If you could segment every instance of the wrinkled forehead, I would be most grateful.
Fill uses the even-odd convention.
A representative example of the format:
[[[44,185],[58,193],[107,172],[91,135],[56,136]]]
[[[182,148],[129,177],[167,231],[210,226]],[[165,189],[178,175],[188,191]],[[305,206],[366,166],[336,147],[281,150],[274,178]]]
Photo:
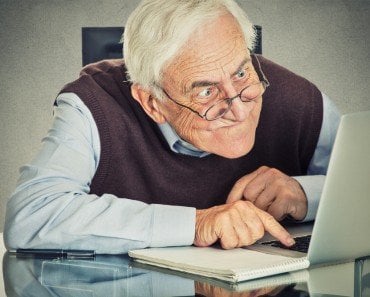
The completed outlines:
[[[235,71],[242,61],[248,59],[249,53],[243,33],[237,21],[230,14],[225,14],[199,28],[192,34],[186,43],[181,49],[178,54],[165,69],[163,79],[163,83],[169,82],[172,84],[180,83],[185,84],[193,79],[206,78],[216,78],[215,76],[227,75]]]

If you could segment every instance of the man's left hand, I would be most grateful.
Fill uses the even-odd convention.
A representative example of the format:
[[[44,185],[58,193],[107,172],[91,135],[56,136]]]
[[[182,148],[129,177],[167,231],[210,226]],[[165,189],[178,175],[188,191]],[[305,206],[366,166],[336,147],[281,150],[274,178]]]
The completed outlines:
[[[300,184],[293,178],[286,175],[277,169],[264,166],[249,174],[244,176],[237,181],[229,194],[226,202],[229,203],[242,199],[250,201],[259,208],[271,214],[276,220],[282,220],[288,215],[297,220],[301,220],[305,218],[307,211],[307,198]]]

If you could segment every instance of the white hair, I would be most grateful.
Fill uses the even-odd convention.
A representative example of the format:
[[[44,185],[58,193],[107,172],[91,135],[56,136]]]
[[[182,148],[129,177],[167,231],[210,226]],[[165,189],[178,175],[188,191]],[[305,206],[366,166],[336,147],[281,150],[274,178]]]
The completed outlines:
[[[161,86],[162,75],[165,68],[177,55],[192,33],[207,22],[208,22],[227,12],[233,15],[240,26],[244,35],[246,45],[252,50],[255,42],[255,31],[251,23],[245,13],[234,0],[143,0],[130,16],[126,24],[123,39],[124,48],[123,53],[129,81],[140,85],[145,89],[154,91],[158,98],[162,98],[162,94],[156,86]]]

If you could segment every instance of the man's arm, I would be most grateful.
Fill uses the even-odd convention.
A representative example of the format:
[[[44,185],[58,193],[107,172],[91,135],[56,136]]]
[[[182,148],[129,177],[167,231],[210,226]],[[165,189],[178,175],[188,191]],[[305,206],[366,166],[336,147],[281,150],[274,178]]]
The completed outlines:
[[[43,141],[42,149],[31,163],[21,168],[21,174],[16,190],[8,202],[4,234],[5,243],[8,249],[29,248],[93,249],[99,253],[123,253],[130,249],[169,245],[191,245],[194,239],[195,209],[186,207],[146,204],[142,202],[128,199],[120,199],[107,193],[99,197],[89,193],[91,181],[99,164],[100,146],[97,129],[90,112],[77,96],[71,93],[59,95],[55,109],[52,127]]]

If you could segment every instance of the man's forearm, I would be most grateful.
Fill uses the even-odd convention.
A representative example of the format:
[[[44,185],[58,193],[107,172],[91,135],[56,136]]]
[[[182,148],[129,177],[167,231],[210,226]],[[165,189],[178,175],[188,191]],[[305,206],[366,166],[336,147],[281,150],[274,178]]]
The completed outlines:
[[[100,197],[82,193],[53,194],[47,193],[50,188],[41,189],[38,185],[24,191],[19,192],[12,197],[8,204],[5,224],[4,239],[7,247],[11,249],[24,248],[88,249],[92,249],[99,253],[124,253],[131,249],[150,247],[154,246],[187,245],[192,244],[194,237],[195,208],[159,205],[148,205],[142,202],[128,199],[120,199],[112,195],[106,194]]]
[[[157,205],[149,205],[138,201],[116,197],[105,193],[100,197],[90,194],[90,185],[99,162],[100,147],[98,133],[90,114],[74,94],[69,94],[70,98],[66,95],[60,96],[54,111],[54,122],[37,156],[29,165],[22,167],[21,176],[14,194],[8,202],[4,237],[8,248],[46,248],[93,249],[101,253],[122,253],[131,249],[151,246],[178,245],[192,244],[194,237],[195,209],[184,207]]]

